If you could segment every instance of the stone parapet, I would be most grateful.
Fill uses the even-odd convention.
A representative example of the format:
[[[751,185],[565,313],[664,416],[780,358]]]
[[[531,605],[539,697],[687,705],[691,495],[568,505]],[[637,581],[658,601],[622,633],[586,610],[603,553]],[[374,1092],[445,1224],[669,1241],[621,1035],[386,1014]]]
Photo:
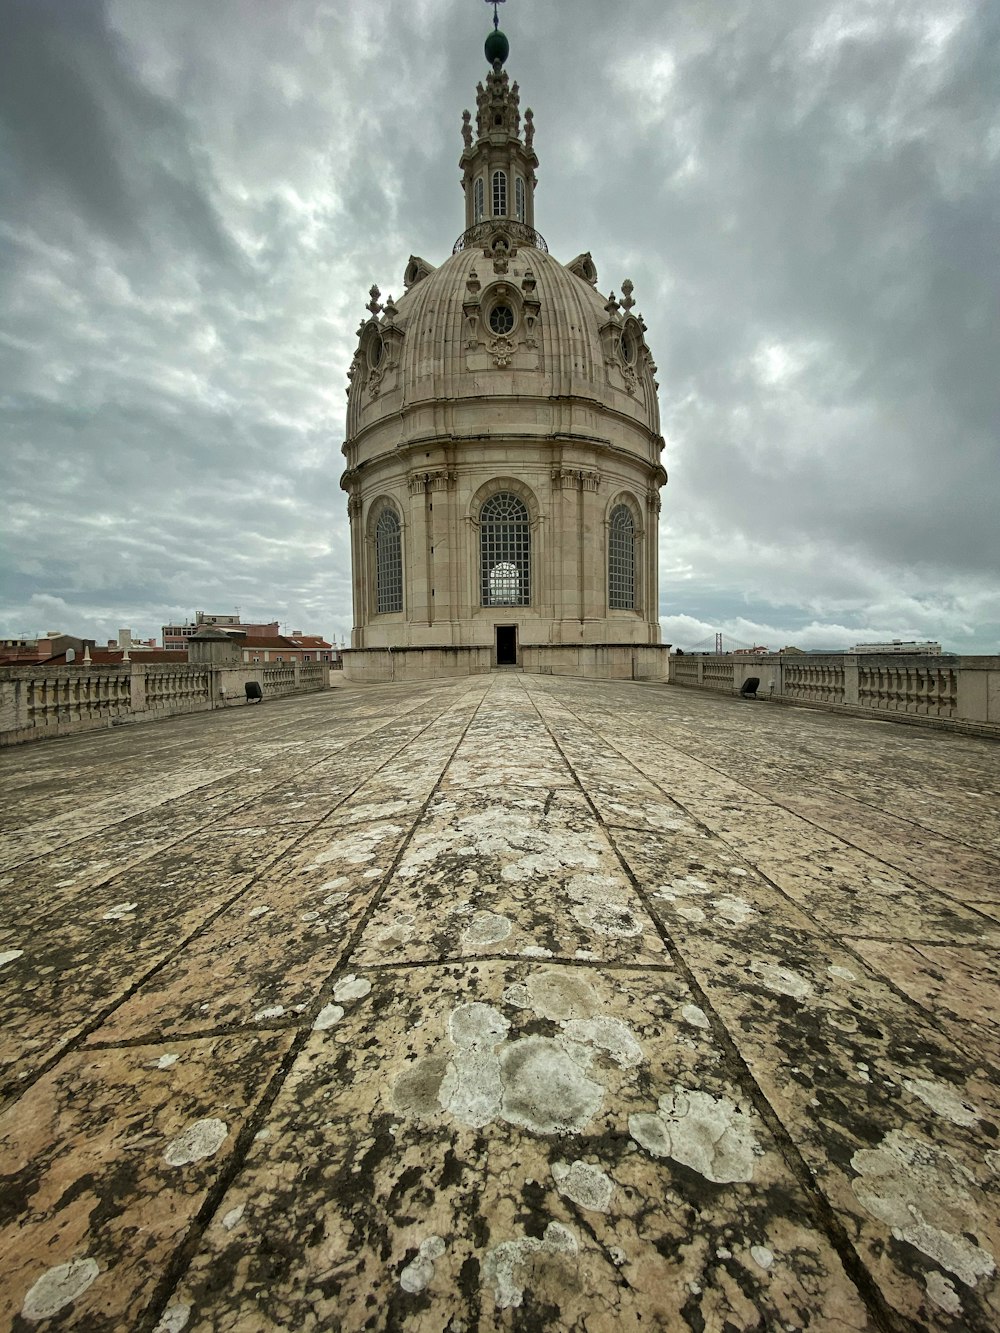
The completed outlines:
[[[958,730],[1000,737],[1000,656],[836,654],[782,655],[684,654],[670,658],[669,683],[738,693],[747,678],[759,678],[758,697],[780,702],[848,711],[858,716],[877,715],[899,721],[909,720],[948,726]]]
[[[205,664],[144,663],[135,661],[116,667],[0,667],[0,746],[212,709],[245,703],[245,686],[248,681],[260,682],[265,698],[302,693],[328,687],[325,664],[289,664],[285,666],[212,666]]]

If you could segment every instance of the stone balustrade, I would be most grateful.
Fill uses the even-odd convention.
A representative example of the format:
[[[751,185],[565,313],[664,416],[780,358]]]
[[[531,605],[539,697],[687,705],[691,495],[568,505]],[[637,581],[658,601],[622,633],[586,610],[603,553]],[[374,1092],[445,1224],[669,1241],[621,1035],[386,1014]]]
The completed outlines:
[[[935,655],[801,655],[684,654],[670,657],[670,683],[718,690],[729,693],[738,692],[746,679],[756,676],[760,681],[758,696],[784,702],[847,710],[860,715],[872,714],[947,724],[959,730],[1000,736],[1000,657]]]
[[[327,664],[313,663],[259,666],[165,663],[144,663],[140,660],[118,666],[15,666],[0,668],[0,746],[111,726],[245,703],[245,683],[254,680],[260,683],[265,699],[327,688],[328,678]]]

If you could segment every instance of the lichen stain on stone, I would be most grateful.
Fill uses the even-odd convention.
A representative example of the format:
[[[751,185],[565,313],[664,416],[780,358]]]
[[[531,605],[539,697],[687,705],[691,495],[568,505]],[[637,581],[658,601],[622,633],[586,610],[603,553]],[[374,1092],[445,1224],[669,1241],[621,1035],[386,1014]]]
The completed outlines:
[[[190,1318],[192,1307],[186,1303],[177,1303],[167,1308],[154,1328],[153,1333],[180,1333],[187,1325]]]
[[[842,966],[836,965],[830,965],[827,969],[828,975],[832,978],[848,981],[853,981],[857,980],[856,974],[851,970]]]
[[[580,1132],[599,1110],[604,1096],[604,1087],[588,1077],[557,1040],[536,1036],[529,1036],[512,1043],[501,1051],[500,1062],[503,1084],[502,1116],[508,1121],[540,1134]]]
[[[592,985],[583,976],[564,971],[547,970],[530,975],[522,989],[528,1002],[517,1007],[531,1007],[539,1016],[556,1021],[590,1017],[600,1008],[600,999]]]
[[[333,999],[339,1003],[349,1002],[353,1000],[362,998],[369,994],[372,988],[370,981],[358,977],[352,973],[344,977],[335,984],[333,991]]]
[[[310,863],[303,868],[307,871],[315,870],[334,861],[350,865],[361,865],[373,859],[380,844],[386,840],[402,834],[404,830],[399,826],[389,822],[372,829],[354,830],[335,839],[330,847],[316,855]]]
[[[89,1257],[82,1257],[54,1267],[41,1275],[27,1292],[23,1301],[21,1313],[24,1318],[32,1322],[50,1318],[83,1294],[98,1277],[100,1270],[96,1261]]]
[[[177,1054],[170,1053],[166,1053],[149,1062],[149,1067],[157,1069],[164,1070],[169,1068],[178,1061],[179,1057]]]
[[[484,1048],[491,1049],[505,1039],[510,1029],[509,1021],[494,1007],[479,1001],[456,1006],[449,1017],[448,1026],[450,1039],[458,1048]]]
[[[609,1211],[615,1188],[613,1181],[598,1167],[578,1159],[570,1163],[560,1160],[553,1162],[551,1170],[558,1192],[586,1210],[604,1213]]]
[[[705,911],[701,908],[695,905],[684,905],[676,908],[677,914],[683,919],[693,923],[702,923],[707,919]]]
[[[703,1091],[677,1088],[674,1093],[659,1097],[657,1113],[640,1113],[629,1116],[629,1133],[637,1143],[654,1156],[667,1157],[698,1172],[714,1183],[748,1182],[753,1178],[756,1158],[762,1154],[751,1116],[739,1109],[732,1100],[724,1095],[717,1097]]]
[[[19,958],[23,956],[23,950],[17,949],[13,949],[0,952],[0,967],[3,967]]]
[[[598,1017],[589,1019],[575,1019],[564,1022],[561,1026],[568,1041],[600,1049],[622,1068],[631,1068],[645,1061],[644,1053],[629,1027],[623,1020],[612,1017]]]
[[[409,1114],[425,1117],[440,1113],[443,1109],[440,1097],[440,1089],[450,1063],[448,1056],[433,1054],[421,1057],[405,1067],[395,1080],[390,1095],[390,1103],[396,1113],[403,1115]]]
[[[772,1251],[766,1247],[757,1245],[750,1246],[750,1255],[756,1265],[765,1270],[771,1268],[774,1262],[774,1255]]]
[[[424,1290],[432,1280],[434,1275],[434,1261],[444,1255],[446,1248],[444,1240],[440,1236],[432,1235],[424,1240],[421,1244],[416,1258],[401,1271],[399,1279],[400,1286],[409,1293],[414,1294]]]
[[[688,1003],[681,1007],[680,1014],[684,1022],[694,1027],[705,1030],[710,1028],[709,1018],[699,1006]]]
[[[492,1051],[472,1048],[458,1051],[450,1060],[439,1090],[439,1100],[442,1107],[461,1123],[473,1128],[481,1128],[497,1118],[501,1109],[502,1092],[500,1063]]]
[[[164,1153],[164,1159],[168,1165],[178,1167],[198,1161],[215,1154],[222,1145],[228,1134],[228,1128],[225,1122],[217,1118],[205,1118],[191,1124],[169,1143]]]
[[[313,1031],[326,1031],[336,1025],[344,1016],[345,1011],[342,1006],[332,1003],[328,1003],[321,1008],[313,1024]]]
[[[113,921],[122,920],[134,913],[138,906],[138,902],[123,902],[113,906],[103,913],[102,920]]]
[[[937,1114],[961,1126],[971,1126],[980,1119],[978,1109],[963,1100],[954,1088],[946,1084],[923,1078],[902,1080],[902,1085],[906,1090],[923,1102]]]
[[[803,1000],[812,993],[812,985],[807,979],[792,969],[771,963],[752,961],[749,965],[751,971],[766,988],[776,993]]]
[[[579,1248],[576,1238],[568,1228],[558,1222],[550,1222],[542,1238],[527,1236],[499,1243],[488,1251],[482,1266],[482,1283],[491,1285],[494,1301],[499,1310],[522,1306],[533,1258],[548,1255],[570,1261],[576,1257]]]
[[[500,878],[507,883],[522,883],[537,877],[551,876],[567,868],[596,869],[600,863],[600,855],[605,849],[602,840],[595,835],[563,833],[539,822],[530,815],[508,809],[501,812],[491,809],[459,817],[450,827],[416,838],[396,873],[402,880],[417,877],[442,858],[455,857],[462,859],[477,858],[500,864]]]
[[[630,938],[642,934],[643,926],[629,907],[614,898],[621,896],[624,884],[612,876],[589,874],[574,874],[567,883],[566,889],[575,904],[570,910],[571,914],[584,928],[612,938]]]
[[[850,1161],[858,1176],[851,1182],[855,1195],[870,1214],[890,1227],[894,1238],[908,1242],[972,1287],[996,1270],[995,1256],[987,1249],[968,1239],[976,1221],[975,1203],[968,1187],[974,1184],[971,1174],[944,1149],[924,1142],[901,1130],[891,1130],[876,1148],[856,1151]]]
[[[925,1280],[925,1285],[928,1297],[936,1305],[950,1314],[955,1315],[961,1313],[962,1307],[960,1299],[951,1281],[938,1272],[934,1271],[928,1274]]]
[[[283,1016],[285,1011],[283,1005],[278,1004],[271,1006],[266,1006],[254,1012],[252,1016],[252,1021],[265,1021]]]
[[[749,902],[737,895],[726,894],[713,899],[712,906],[714,915],[724,923],[734,925],[743,925],[758,914]]]
[[[480,911],[475,913],[470,923],[462,935],[462,944],[464,949],[472,949],[491,945],[508,938],[512,932],[512,923],[508,917],[489,911]]]

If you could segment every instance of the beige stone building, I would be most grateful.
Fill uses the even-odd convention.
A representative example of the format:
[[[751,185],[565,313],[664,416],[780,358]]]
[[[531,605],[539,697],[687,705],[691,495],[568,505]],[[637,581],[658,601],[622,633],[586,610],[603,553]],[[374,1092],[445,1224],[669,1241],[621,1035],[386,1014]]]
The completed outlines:
[[[565,264],[553,257],[535,226],[536,153],[532,112],[520,112],[519,89],[503,69],[507,40],[495,32],[486,45],[492,68],[477,89],[476,117],[463,113],[462,185],[465,197],[465,229],[442,265],[411,255],[398,302],[373,289],[351,368],[342,485],[347,492],[352,544],[354,627],[345,672],[359,680],[480,671],[503,665],[566,673],[663,677],[667,653],[659,641],[657,559],[660,488],[665,484],[655,368],[627,278],[620,299],[599,293],[596,267],[588,252]]]

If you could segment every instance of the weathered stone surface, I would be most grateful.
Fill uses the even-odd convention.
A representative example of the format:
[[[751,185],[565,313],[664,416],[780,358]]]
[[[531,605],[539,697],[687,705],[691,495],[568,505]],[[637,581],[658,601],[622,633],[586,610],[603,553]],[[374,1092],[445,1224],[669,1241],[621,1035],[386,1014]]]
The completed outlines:
[[[16,1328],[267,1330],[701,1329],[911,1329],[991,1333],[1000,1321],[1000,1122],[997,943],[1000,863],[985,837],[1000,809],[994,744],[749,703],[654,687],[501,675],[416,688],[370,687],[68,740],[0,757],[11,840],[0,879],[0,990],[5,1109],[0,1119],[2,1317]]]

